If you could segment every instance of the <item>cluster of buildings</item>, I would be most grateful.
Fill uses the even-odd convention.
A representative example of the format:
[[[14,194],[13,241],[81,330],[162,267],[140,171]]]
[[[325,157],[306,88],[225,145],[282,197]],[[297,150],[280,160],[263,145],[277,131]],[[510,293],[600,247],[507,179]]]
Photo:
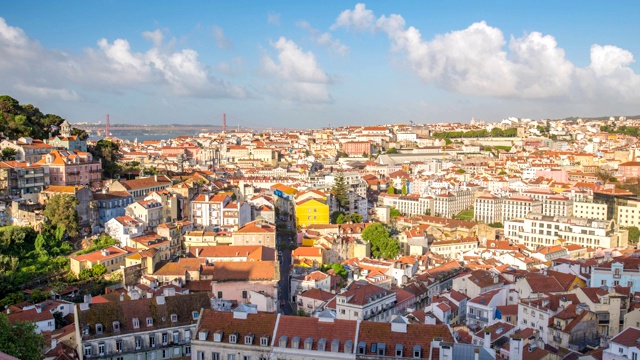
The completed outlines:
[[[80,221],[86,236],[106,233],[118,242],[114,246],[70,258],[71,271],[77,274],[98,264],[122,277],[122,285],[75,305],[52,291],[52,299],[42,304],[16,304],[6,310],[11,322],[37,318],[38,330],[50,338],[52,359],[72,348],[78,358],[143,359],[189,358],[197,360],[339,358],[523,359],[618,358],[638,352],[630,340],[640,326],[640,254],[634,248],[628,227],[640,225],[640,197],[613,185],[637,177],[637,139],[599,131],[608,122],[562,121],[547,122],[510,118],[498,123],[366,126],[283,133],[207,133],[168,140],[119,142],[124,163],[139,164],[140,171],[130,170],[122,178],[103,180],[100,162],[87,153],[86,144],[62,129],[61,135],[43,142],[30,139],[4,140],[0,146],[17,149],[17,160],[0,162],[0,178],[5,180],[5,223],[37,225],[42,219],[31,207],[63,192],[77,198]],[[374,258],[363,233],[372,222],[385,223],[400,248],[394,259]],[[487,130],[517,128],[517,138],[460,138],[448,143],[433,133]],[[51,321],[56,311],[69,321],[66,327]],[[345,185],[346,201],[334,191],[336,183]],[[598,169],[610,170],[610,179],[600,179]],[[289,305],[297,316],[284,314]],[[346,221],[336,224],[338,211]],[[144,174],[151,166],[158,175]]]

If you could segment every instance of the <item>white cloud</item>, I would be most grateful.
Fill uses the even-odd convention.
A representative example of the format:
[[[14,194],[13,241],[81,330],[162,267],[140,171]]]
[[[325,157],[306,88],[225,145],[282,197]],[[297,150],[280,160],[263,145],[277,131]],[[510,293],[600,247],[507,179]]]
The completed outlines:
[[[324,70],[322,70],[317,62],[314,54],[310,51],[305,52],[293,41],[281,36],[278,41],[270,45],[278,51],[277,60],[272,59],[269,55],[265,55],[262,60],[262,64],[264,72],[278,80],[274,85],[270,85],[267,90],[276,96],[280,96],[287,100],[316,103],[330,102],[331,98],[328,92],[327,86],[330,82],[330,78]]]
[[[244,69],[244,59],[241,57],[236,57],[227,62],[222,62],[217,65],[218,71],[226,75],[233,76],[237,76],[243,73]]]
[[[359,31],[371,30],[376,21],[373,11],[367,9],[364,3],[355,4],[354,10],[346,10],[341,13],[336,20],[336,21],[331,27],[332,30],[342,27],[353,29]]]
[[[218,47],[222,49],[231,49],[235,46],[234,45],[232,41],[226,38],[222,28],[215,26],[214,29],[214,37],[216,41]]]
[[[97,47],[87,48],[82,54],[69,54],[61,51],[45,49],[37,42],[29,38],[21,29],[7,25],[4,19],[0,18],[0,76],[4,79],[4,86],[12,86],[15,90],[44,98],[57,97],[64,100],[78,100],[75,88],[79,86],[89,90],[116,92],[130,91],[157,92],[170,92],[180,96],[214,98],[225,97],[245,97],[249,95],[243,87],[229,83],[215,77],[208,67],[199,61],[197,52],[192,49],[175,50],[171,45],[164,44],[164,36],[160,30],[144,32],[142,36],[153,43],[152,47],[143,52],[133,50],[126,39],[117,39],[110,43],[107,39],[97,40]]]
[[[585,68],[579,68],[566,59],[564,50],[558,46],[554,36],[533,32],[518,38],[511,36],[508,42],[500,29],[490,26],[484,21],[471,24],[465,29],[437,35],[431,40],[423,39],[420,31],[412,26],[407,26],[403,17],[399,15],[383,15],[377,18],[364,4],[357,4],[353,10],[345,10],[337,18],[331,29],[344,28],[359,31],[383,32],[388,36],[392,50],[405,55],[408,65],[423,81],[433,83],[451,91],[467,94],[509,98],[534,99],[562,98],[585,102],[600,98],[605,95],[627,101],[640,100],[640,76],[628,66],[635,60],[629,51],[613,46],[593,45],[591,49],[591,64]]]
[[[279,13],[273,12],[269,12],[267,15],[267,20],[268,24],[276,25],[280,25],[280,19],[281,15]]]
[[[329,48],[332,52],[342,56],[346,55],[349,51],[349,47],[345,45],[339,40],[333,38],[331,34],[327,32],[323,33],[312,27],[309,23],[304,21],[301,21],[296,24],[299,28],[306,30],[312,37],[315,42],[322,46]]]

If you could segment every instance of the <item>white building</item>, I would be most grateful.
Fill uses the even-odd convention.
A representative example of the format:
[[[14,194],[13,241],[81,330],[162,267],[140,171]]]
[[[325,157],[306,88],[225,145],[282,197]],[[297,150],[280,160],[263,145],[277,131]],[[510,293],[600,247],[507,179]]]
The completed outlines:
[[[566,217],[554,217],[537,214],[530,214],[523,219],[515,219],[504,222],[504,228],[505,236],[531,249],[535,249],[541,246],[555,245],[558,239],[562,239],[571,244],[576,244],[586,247],[608,248],[621,247],[626,247],[628,243],[628,231],[617,228],[615,222],[611,221],[594,220]]]
[[[504,199],[503,203],[502,212],[502,217],[503,221],[519,218],[523,218],[531,212],[536,213],[542,213],[542,202],[536,200],[530,197],[521,195],[515,195],[511,197]]]
[[[105,232],[114,239],[118,240],[121,246],[131,246],[130,239],[140,236],[144,233],[144,226],[143,222],[139,221],[132,217],[126,215],[110,219],[105,225]]]
[[[489,224],[498,222],[502,222],[502,207],[503,199],[499,197],[495,196],[491,194],[483,194],[485,195],[478,196],[475,200],[474,210],[474,214],[476,221],[485,222],[483,223]]]
[[[582,218],[602,220],[607,220],[607,214],[608,208],[607,204],[602,203],[584,202],[577,201],[573,203],[573,216],[578,218]],[[619,214],[621,209],[623,207],[619,207]],[[629,226],[628,224],[623,226]]]

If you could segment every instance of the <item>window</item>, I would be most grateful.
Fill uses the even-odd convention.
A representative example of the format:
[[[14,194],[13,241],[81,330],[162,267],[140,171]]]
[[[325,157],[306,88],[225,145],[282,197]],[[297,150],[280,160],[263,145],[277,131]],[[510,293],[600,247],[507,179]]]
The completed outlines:
[[[141,349],[142,345],[142,341],[141,337],[136,337],[135,340],[135,346],[136,350],[137,350]]]
[[[155,335],[150,335],[149,338],[149,343],[151,348],[155,347],[155,342],[156,338]]]
[[[220,360],[220,353],[214,352],[212,354],[212,360]],[[204,356],[203,359],[204,360]]]
[[[165,346],[167,345],[168,341],[168,334],[166,333],[162,333],[162,345]]]
[[[164,359],[169,358],[169,351],[167,349],[163,349],[162,352],[162,358]]]
[[[105,352],[105,344],[103,343],[99,343],[98,346],[98,352],[99,356],[104,356]]]
[[[119,332],[120,330],[120,325],[119,321],[114,321],[113,324],[113,331],[115,332]]]
[[[180,355],[180,347],[174,347],[173,350],[173,355]]]
[[[101,324],[96,324],[96,334],[102,334],[103,332],[103,325]]]
[[[152,317],[148,317],[147,316],[146,321],[148,327],[153,326],[153,319]]]
[[[607,284],[606,285],[606,280],[601,280],[601,286],[606,286]]]
[[[171,322],[177,322],[178,319],[177,314],[171,314]]]
[[[84,348],[84,355],[87,356],[87,357],[92,355],[92,349],[91,345],[85,345]]]
[[[247,291],[242,291],[242,297],[243,299],[247,299],[248,298],[248,294]]]
[[[237,344],[237,334],[232,334],[230,335],[229,336],[229,343],[235,344],[236,342]]]
[[[223,295],[223,292],[222,291],[218,291],[217,294],[218,299],[222,299]]]
[[[268,337],[262,337],[260,340],[260,345],[263,346],[268,346]]]
[[[133,327],[134,329],[138,329],[140,327],[140,323],[138,318],[133,318],[132,323],[133,321]]]
[[[543,313],[539,314],[539,319],[543,319],[543,314],[541,314]]]
[[[185,355],[191,355],[191,347],[192,346],[189,345],[185,346]]]
[[[236,360],[236,358],[235,354],[228,354],[227,356],[227,360]]]
[[[251,360],[251,356],[247,355],[244,355],[243,358],[243,360]]]
[[[179,333],[178,331],[174,331],[173,334],[173,343],[178,343],[179,341]]]
[[[122,351],[122,340],[117,340],[116,343],[116,352],[118,352],[118,353]]]

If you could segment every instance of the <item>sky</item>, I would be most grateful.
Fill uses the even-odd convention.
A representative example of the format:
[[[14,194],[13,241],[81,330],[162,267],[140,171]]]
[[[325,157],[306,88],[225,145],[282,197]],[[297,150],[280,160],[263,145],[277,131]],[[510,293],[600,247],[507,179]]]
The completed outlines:
[[[112,123],[143,124],[221,124],[225,112],[228,126],[284,129],[317,128],[329,126],[398,123],[470,122],[471,118],[491,122],[512,116],[536,119],[640,114],[640,67],[634,59],[640,52],[637,25],[640,1],[376,1],[364,3],[332,0],[314,1],[85,1],[49,1],[23,0],[4,3],[0,15],[0,92],[40,108],[42,112],[57,114],[73,123],[103,121],[108,113]]]

